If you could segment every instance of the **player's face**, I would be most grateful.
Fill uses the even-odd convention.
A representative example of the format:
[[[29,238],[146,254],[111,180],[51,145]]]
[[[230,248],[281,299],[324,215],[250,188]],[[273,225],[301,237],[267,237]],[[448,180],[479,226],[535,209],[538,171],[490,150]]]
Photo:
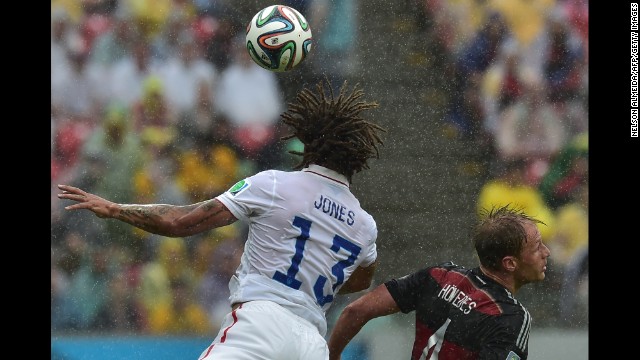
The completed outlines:
[[[520,256],[517,261],[516,279],[520,284],[524,284],[537,281],[542,281],[545,277],[547,259],[550,255],[550,250],[542,241],[541,236],[536,224],[530,222],[526,222],[525,226],[527,234],[527,241]]]

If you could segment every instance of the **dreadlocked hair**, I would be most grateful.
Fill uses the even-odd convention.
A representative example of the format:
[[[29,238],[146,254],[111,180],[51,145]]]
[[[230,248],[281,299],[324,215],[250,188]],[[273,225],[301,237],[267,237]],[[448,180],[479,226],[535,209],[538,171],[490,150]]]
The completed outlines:
[[[356,84],[348,95],[347,81],[344,82],[336,99],[332,88],[327,80],[329,91],[328,97],[322,81],[317,84],[315,93],[305,88],[297,94],[294,102],[288,104],[288,110],[281,115],[284,124],[289,125],[293,132],[280,140],[286,140],[296,137],[304,144],[304,152],[294,151],[289,151],[292,155],[302,156],[300,162],[293,167],[297,170],[302,169],[312,163],[327,167],[344,175],[351,181],[353,174],[369,168],[368,158],[379,158],[378,144],[383,146],[383,142],[378,135],[378,131],[387,132],[383,128],[364,119],[359,115],[363,110],[379,107],[377,102],[367,102],[360,100],[365,94]]]

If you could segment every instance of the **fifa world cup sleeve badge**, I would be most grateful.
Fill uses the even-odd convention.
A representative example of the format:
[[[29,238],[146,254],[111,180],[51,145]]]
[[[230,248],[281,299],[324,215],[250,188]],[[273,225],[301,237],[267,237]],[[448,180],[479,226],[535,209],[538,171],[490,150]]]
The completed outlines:
[[[506,360],[519,360],[521,359],[519,355],[518,355],[512,351],[510,351],[506,358]]]
[[[245,179],[239,181],[228,190],[230,194],[235,196],[236,195],[245,189],[249,187],[249,182]]]

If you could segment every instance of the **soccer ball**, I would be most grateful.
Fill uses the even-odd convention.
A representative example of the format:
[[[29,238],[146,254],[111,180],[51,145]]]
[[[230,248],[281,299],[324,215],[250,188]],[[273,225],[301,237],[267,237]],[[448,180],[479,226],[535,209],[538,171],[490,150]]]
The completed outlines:
[[[268,70],[276,72],[282,72],[291,70],[302,62],[309,54],[312,42],[312,36],[310,27],[303,15],[292,7],[281,5],[271,5],[259,11],[247,26],[246,33],[246,44],[248,52],[255,63]]]

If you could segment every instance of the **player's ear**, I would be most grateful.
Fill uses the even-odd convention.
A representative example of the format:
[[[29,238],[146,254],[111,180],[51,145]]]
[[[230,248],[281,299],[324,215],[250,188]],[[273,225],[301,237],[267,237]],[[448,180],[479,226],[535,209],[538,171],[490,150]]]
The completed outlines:
[[[504,256],[502,260],[502,265],[505,270],[508,271],[512,272],[516,270],[517,264],[517,259],[513,256]]]

